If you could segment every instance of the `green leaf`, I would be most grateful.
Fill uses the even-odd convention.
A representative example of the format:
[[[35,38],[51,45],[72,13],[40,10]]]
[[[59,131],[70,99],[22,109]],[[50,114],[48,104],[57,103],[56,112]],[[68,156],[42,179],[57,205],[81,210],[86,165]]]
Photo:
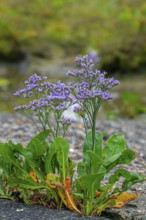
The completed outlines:
[[[34,158],[33,152],[31,152],[29,148],[25,148],[20,144],[15,144],[10,141],[6,144],[5,144],[9,150],[9,152],[5,157],[19,170],[24,174],[25,174],[29,175],[28,171],[31,169],[35,171],[35,172],[38,176],[39,179],[43,181],[44,179],[44,174],[39,169],[39,161]],[[20,164],[18,162],[18,158],[20,156],[24,156],[25,160],[24,165],[24,167],[20,166]],[[13,155],[13,158],[10,157],[12,153],[10,155],[10,152],[12,152],[14,151],[19,153],[19,155],[18,157],[18,154],[16,159]],[[40,139],[46,135],[46,132],[45,135],[41,134],[38,135],[39,139]],[[28,163],[27,168],[26,168],[25,164],[26,162]],[[29,164],[29,168],[28,170],[28,166]]]
[[[117,161],[118,157],[119,159],[122,153],[121,151],[120,153],[118,153],[106,159],[105,160],[103,164],[104,166],[108,168],[108,166],[114,162],[115,161]],[[117,166],[117,163],[116,164]]]
[[[103,155],[104,161],[103,165],[107,167],[108,166],[119,158],[122,154],[122,153],[126,148],[126,143],[124,135],[121,133],[117,133],[119,134],[115,134],[109,137],[106,142],[106,145],[103,150]]]
[[[126,143],[124,135],[121,133],[117,133],[119,134],[115,134],[111,136],[107,139],[105,148],[103,150],[103,155],[107,158],[112,157],[112,156],[120,153],[126,149]]]
[[[95,209],[96,207],[97,205],[97,209],[100,205],[102,205],[108,201],[110,196],[111,196],[109,192],[110,192],[114,184],[107,184],[101,188],[101,196],[100,194],[99,198],[96,199],[95,204]]]
[[[46,174],[51,173],[54,171],[55,173],[55,169],[54,168],[56,167],[53,167],[54,163],[53,158],[56,153],[56,150],[55,145],[52,141],[52,143],[50,143],[49,148],[49,150],[46,156],[45,157],[45,172]]]
[[[81,177],[87,174],[87,163],[85,162],[81,162],[81,160],[78,164],[77,171],[79,177]]]
[[[139,182],[142,182],[146,180],[146,176],[143,174],[136,173],[134,172],[130,172],[131,178],[129,179],[125,179],[122,186],[123,191],[125,191],[130,188],[131,188],[131,186]]]
[[[32,144],[30,143],[33,142],[33,138],[39,140],[40,142],[44,142],[48,136],[50,132],[50,130],[45,130],[43,131],[42,131],[36,135],[36,136],[31,139],[28,145],[28,146]]]
[[[12,166],[12,165],[16,167],[21,173],[27,173],[21,166],[18,160],[19,159],[14,157],[14,153],[10,146],[9,147],[10,143],[10,142],[6,143],[0,143],[0,154],[4,159],[6,164],[7,163],[9,164],[9,168],[10,170],[8,171],[12,172],[11,168]]]
[[[126,180],[130,180],[131,178],[131,173],[125,169],[121,169],[123,168],[116,170],[113,175],[111,175],[109,179],[109,183],[112,184],[119,180],[119,179],[121,176],[125,178]]]
[[[17,178],[13,178],[9,177],[8,182],[8,186],[18,186],[18,191],[25,190],[25,197],[27,194],[28,190],[33,190],[31,191],[35,190],[33,191],[37,190],[46,189],[49,193],[50,196],[51,194],[56,201],[58,200],[55,192],[46,184],[45,185],[36,183],[31,177],[29,178],[30,177],[26,177],[26,179]]]
[[[94,153],[95,153],[99,156],[101,157],[102,155],[102,146],[103,134],[105,133],[97,132],[95,134],[95,148]],[[93,142],[92,141],[92,131],[89,131],[86,136],[84,142],[83,152],[85,153],[89,150],[93,151],[92,146]]]
[[[10,169],[9,169],[7,164],[3,162],[5,161],[4,160],[0,160],[0,170],[2,170],[0,173],[0,177],[2,173],[6,173],[4,174],[8,176],[9,174],[10,176]]]
[[[22,144],[20,143],[14,144],[11,140],[7,143],[9,146],[9,148],[10,146],[13,151],[15,150],[19,152],[22,152],[20,151],[24,149],[24,148]]]
[[[61,174],[61,178],[62,182],[64,182],[67,174],[68,174],[68,156],[69,148],[69,144],[67,140],[61,137],[57,137],[57,139],[56,137],[54,141],[55,145],[57,154],[57,160],[59,165],[59,169]]]
[[[96,132],[95,135],[95,153],[99,156],[97,157],[102,157],[102,145],[103,137],[104,133],[98,132]]]
[[[92,133],[90,130],[86,135],[85,137],[83,149],[83,153],[85,161],[86,161],[86,153],[88,150],[92,150]]]
[[[136,155],[135,151],[131,149],[127,148],[129,149],[126,149],[123,151],[121,156],[119,157],[118,164],[126,164],[130,163],[134,158],[135,160]]]
[[[132,149],[125,149],[124,151],[119,154],[115,155],[112,157],[108,159],[104,162],[104,166],[106,167],[107,173],[117,165],[120,164],[127,164],[131,162],[135,157],[136,154],[135,153]]]
[[[87,191],[89,196],[91,199],[91,201],[94,197],[97,189],[98,190],[100,188],[100,184],[102,179],[103,179],[104,175],[104,173],[98,173],[100,174],[94,173],[96,174],[88,174],[81,177],[77,179],[77,181],[80,185],[81,189],[85,192]]]
[[[40,170],[39,167],[40,169],[39,165],[39,161],[35,160],[32,156],[31,154],[33,153],[28,151],[27,150],[26,148],[26,152],[23,152],[23,155],[28,163],[30,167],[37,175],[39,179],[39,180],[44,181],[45,179],[45,177],[43,171]]]
[[[34,157],[39,157],[46,153],[47,149],[47,142],[46,144],[45,140],[48,136],[49,134],[49,130],[47,130],[40,132],[40,133],[31,139],[27,147],[28,150],[32,152]]]
[[[14,157],[14,155],[12,150],[9,146],[8,143],[0,143],[0,157],[3,156],[1,157],[5,158],[5,162],[8,163],[12,162],[9,160],[10,157],[13,161]]]
[[[86,136],[84,141],[83,152],[83,161],[87,163],[87,167],[89,174],[91,170],[91,162],[93,165],[92,161],[91,161],[93,157],[94,157],[95,160],[95,156],[97,160],[96,164],[97,163],[100,164],[102,163],[100,158],[102,158],[102,142],[104,133],[96,132],[95,135],[95,140],[94,149],[91,148],[93,148],[92,144],[93,146],[92,137],[92,133],[93,132],[89,131]],[[93,152],[94,154],[94,156],[91,154],[93,153],[87,153],[89,152]],[[97,155],[97,157],[96,157],[95,155]]]
[[[24,177],[9,177],[8,180],[8,186],[17,186],[15,185],[19,186],[23,186],[24,189],[26,184],[26,188],[30,188],[27,186],[38,186],[38,183],[33,180],[30,176],[26,176]]]
[[[102,165],[102,161],[100,156],[99,156],[95,153],[92,151],[87,151],[87,153],[89,156],[91,163],[90,161],[91,165],[91,173],[98,173],[99,170],[101,165]]]
[[[68,173],[69,177],[72,177],[74,173],[74,170],[76,166],[76,164],[73,160],[72,157],[68,157]]]

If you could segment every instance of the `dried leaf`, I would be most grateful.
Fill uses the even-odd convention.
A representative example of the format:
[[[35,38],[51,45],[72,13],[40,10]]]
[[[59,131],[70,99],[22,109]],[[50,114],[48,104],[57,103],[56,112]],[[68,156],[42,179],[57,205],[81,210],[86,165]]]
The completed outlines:
[[[37,182],[38,182],[38,179],[36,174],[34,170],[31,170],[29,174],[34,181]]]
[[[115,198],[112,197],[113,200],[114,198],[115,204],[113,207],[117,208],[121,208],[122,207],[127,203],[132,200],[136,199],[138,196],[138,194],[136,193],[132,194],[134,193],[126,192],[124,192],[118,196],[115,195]]]
[[[72,192],[72,187],[71,189],[72,181],[70,177],[66,177],[64,185],[65,185],[64,191],[66,203],[67,203],[67,207],[71,210],[75,210],[79,213],[81,214],[81,213],[76,206]]]

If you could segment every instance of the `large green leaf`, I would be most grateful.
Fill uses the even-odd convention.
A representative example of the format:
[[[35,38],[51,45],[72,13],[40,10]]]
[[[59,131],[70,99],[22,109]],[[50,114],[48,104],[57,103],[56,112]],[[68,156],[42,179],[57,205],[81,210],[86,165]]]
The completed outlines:
[[[46,174],[51,173],[54,171],[55,172],[54,168],[55,170],[53,158],[56,153],[56,148],[54,143],[52,143],[54,142],[50,143],[49,148],[49,150],[46,156],[45,157],[45,172]]]
[[[84,141],[83,152],[83,161],[87,163],[88,174],[89,172],[90,174],[91,168],[91,162],[93,165],[92,158],[95,162],[95,157],[96,157],[97,161],[96,159],[96,164],[98,164],[98,165],[102,163],[101,161],[102,155],[102,146],[103,134],[105,133],[96,132],[95,135],[95,139],[94,148],[93,146],[93,142],[92,133],[93,132],[89,131],[86,136]],[[97,156],[95,156],[96,154]],[[94,153],[91,153],[92,152]]]
[[[63,183],[64,182],[67,174],[68,174],[68,156],[69,148],[69,144],[67,140],[61,137],[57,137],[57,139],[56,137],[54,141],[55,145],[57,154],[57,160],[59,165],[59,169],[61,173],[61,177]]]
[[[111,164],[109,163],[112,163],[118,159],[122,154],[122,153],[126,148],[126,143],[124,135],[121,133],[117,133],[119,134],[115,134],[109,137],[106,142],[106,145],[103,150],[104,166],[107,166]]]
[[[128,148],[123,151],[121,156],[119,157],[118,164],[126,164],[130,163],[134,158],[135,160],[136,155],[135,151],[131,149]]]
[[[104,166],[107,167],[115,161],[117,161],[117,160],[122,154],[122,152],[120,152],[116,154],[111,156],[111,157],[105,159],[103,163]]]
[[[31,169],[32,170],[36,173],[39,179],[40,180],[44,181],[45,179],[45,178],[44,174],[42,170],[40,170],[39,163],[39,161],[35,160],[32,156],[32,152],[31,152],[26,149],[27,150],[22,152],[24,153],[22,153],[29,165]]]
[[[131,162],[135,157],[136,154],[135,153],[132,149],[126,148],[128,149],[126,149],[119,154],[117,154],[106,160],[105,160],[103,165],[104,165],[107,171],[107,173],[117,165],[120,164],[127,164]]]
[[[19,162],[18,158],[15,158],[14,153],[10,146],[10,145],[9,141],[8,143],[0,143],[0,156],[3,157],[4,161],[9,164],[9,173],[10,171],[12,175],[12,171],[11,169],[12,165],[15,166],[16,169],[20,171],[19,172],[23,173],[27,173],[21,166]]]
[[[99,132],[95,132],[95,138],[94,149],[92,149],[93,142],[92,133],[93,132],[89,131],[86,136],[84,142],[83,152],[85,153],[89,150],[93,150],[92,151],[94,150],[94,154],[95,153],[99,156],[101,157],[102,155],[102,147],[103,133]]]
[[[1,171],[0,172],[0,176],[4,174],[8,176],[9,176],[11,171],[10,167],[7,163],[3,162],[6,160],[2,159],[0,161],[0,170],[3,170]]]
[[[9,146],[13,151],[14,153],[14,151],[21,152],[22,149],[23,151],[23,147],[24,148],[22,144],[20,143],[14,144],[11,140],[7,143]]]
[[[77,171],[79,177],[81,177],[87,174],[87,163],[85,162],[80,161],[78,164]]]
[[[68,157],[68,173],[69,177],[72,177],[74,173],[76,165],[75,161],[71,158],[73,157]]]
[[[33,153],[27,148],[22,147],[22,145],[20,144],[15,144],[10,141],[8,143],[1,145],[3,147],[0,147],[0,148],[3,153],[4,158],[12,164],[22,173],[28,175],[28,170],[25,170],[25,167],[21,166],[20,167],[20,163],[18,163],[18,160],[19,156],[24,157],[28,164],[31,170],[34,170],[35,172],[38,176],[40,180],[44,180],[44,175],[39,169],[39,161],[35,160],[33,156]],[[16,156],[18,157],[14,157],[14,152],[18,152],[20,154]],[[3,148],[3,152],[2,150]]]
[[[9,146],[8,143],[0,143],[0,157],[1,157],[5,158],[5,162],[8,163],[10,163],[9,157],[10,158],[13,160],[14,159],[14,155],[12,150]]]
[[[104,133],[98,132],[96,132],[95,135],[95,151],[94,152],[100,157],[102,157],[102,145],[103,137]]]
[[[11,160],[8,158],[12,158],[10,159],[14,160],[14,155],[12,149],[9,147],[7,143],[0,143],[0,167],[5,174],[6,175],[8,175],[6,176],[10,175],[12,166],[13,164]]]
[[[126,149],[126,143],[125,138],[123,134],[124,133],[117,133],[119,134],[115,134],[109,137],[106,142],[106,146],[104,147],[103,152],[104,157],[108,158],[113,156],[114,155],[118,154]]]
[[[44,142],[48,136],[50,132],[50,130],[46,130],[42,131],[36,135],[36,136],[31,139],[28,145],[29,148],[29,144],[30,146],[32,141],[33,143],[33,138],[39,140],[40,142]]]
[[[27,173],[25,169],[23,169],[23,168],[20,164],[18,158],[16,158],[14,157],[12,149],[11,149],[7,143],[3,145],[5,146],[3,147],[6,147],[2,154],[0,155],[3,155],[4,160],[5,158],[5,163],[7,160],[7,164],[8,162],[10,166],[9,166],[11,174],[11,175],[13,174],[11,168],[12,165],[15,166],[15,171],[16,169],[20,171],[18,172],[21,172],[21,174],[25,174]],[[2,147],[1,150],[2,152]]]
[[[92,150],[92,133],[90,130],[86,135],[84,141],[84,148],[83,149],[85,153],[87,150]]]
[[[90,199],[91,197],[91,200],[94,198],[96,190],[98,190],[100,188],[101,180],[103,179],[104,175],[104,173],[95,173],[93,174],[88,174],[81,177],[77,179],[77,181],[80,185],[81,189],[85,192],[87,191],[89,193],[87,193],[89,197]]]
[[[43,154],[47,152],[47,142],[46,144],[45,140],[48,136],[49,134],[49,130],[47,130],[40,132],[40,133],[31,139],[27,147],[27,149],[33,153],[34,157],[39,157],[43,155]]]
[[[93,174],[94,173],[98,173],[99,170],[101,165],[102,165],[102,160],[100,156],[97,155],[99,154],[93,153],[95,152],[88,150],[90,151],[85,152],[89,155],[91,167],[91,173]]]

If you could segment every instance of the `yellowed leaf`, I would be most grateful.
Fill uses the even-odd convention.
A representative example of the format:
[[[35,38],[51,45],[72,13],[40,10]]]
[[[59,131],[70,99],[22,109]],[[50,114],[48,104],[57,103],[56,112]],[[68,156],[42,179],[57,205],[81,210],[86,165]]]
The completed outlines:
[[[129,192],[124,192],[119,195],[119,193],[112,194],[114,195],[105,203],[98,207],[97,214],[99,214],[107,207],[111,206],[116,208],[120,208],[124,206],[127,203],[132,200],[136,199],[138,196],[138,194],[136,193],[133,194]],[[100,192],[98,191],[97,190],[96,194],[99,198],[100,195]],[[113,205],[111,205],[112,201],[115,201],[115,204]]]
[[[35,174],[34,170],[31,170],[29,174],[34,181],[37,182],[38,182],[38,179],[36,173]]]
[[[118,196],[115,195],[115,198],[111,198],[114,199],[115,203],[116,204],[112,207],[118,208],[121,208],[122,207],[127,203],[132,200],[136,199],[138,196],[138,194],[136,193],[124,192]]]

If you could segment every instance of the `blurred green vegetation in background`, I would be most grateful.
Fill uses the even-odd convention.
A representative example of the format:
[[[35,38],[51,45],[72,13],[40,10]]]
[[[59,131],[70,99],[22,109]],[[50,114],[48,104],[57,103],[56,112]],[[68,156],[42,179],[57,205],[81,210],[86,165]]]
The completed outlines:
[[[17,61],[24,58],[29,54],[40,57],[52,59],[60,57],[64,57],[86,53],[91,49],[93,49],[98,52],[100,59],[100,65],[105,69],[114,71],[121,70],[128,71],[141,69],[146,67],[146,0],[80,0],[76,1],[72,0],[18,0],[0,0],[0,60]]]

